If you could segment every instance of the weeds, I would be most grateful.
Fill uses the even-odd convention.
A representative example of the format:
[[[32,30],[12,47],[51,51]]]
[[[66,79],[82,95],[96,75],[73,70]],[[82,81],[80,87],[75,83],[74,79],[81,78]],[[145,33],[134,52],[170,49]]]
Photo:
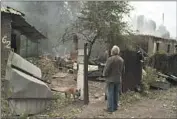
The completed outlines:
[[[59,98],[56,100],[51,102],[51,105],[47,108],[45,112],[42,113],[46,115],[47,115],[51,118],[56,117],[71,118],[75,116],[76,114],[80,113],[81,109],[76,106],[76,105],[71,102],[71,100],[67,100],[67,102],[65,96],[60,93],[56,93],[55,92],[54,97]],[[70,105],[72,106],[69,106]]]
[[[20,119],[27,119],[28,118],[28,114],[26,113],[22,113],[19,118]]]
[[[9,103],[7,99],[9,96],[9,94],[10,96],[12,92],[12,88],[8,88],[7,84],[7,80],[3,79],[1,83],[1,110],[2,114],[1,112],[3,118],[5,118],[9,117],[13,115],[13,112],[10,107]]]
[[[144,75],[141,81],[143,94],[147,94],[150,88],[150,84],[154,82],[155,81],[159,80],[159,78],[158,78],[156,69],[154,69],[150,67],[146,67],[145,69],[146,75]]]
[[[130,103],[141,100],[142,98],[146,97],[151,98],[155,98],[157,94],[154,94],[157,92],[152,92],[148,91],[150,90],[150,84],[154,82],[155,81],[161,80],[163,79],[159,79],[157,73],[156,69],[154,69],[150,67],[146,67],[145,70],[146,73],[144,73],[141,81],[142,89],[142,93],[138,93],[133,91],[129,91],[124,94],[122,94],[120,99],[122,103],[127,104],[125,103]]]
[[[126,93],[121,95],[120,99],[121,103],[125,104],[134,102],[139,100],[143,98],[142,97],[141,94],[133,91],[130,91],[126,92]]]

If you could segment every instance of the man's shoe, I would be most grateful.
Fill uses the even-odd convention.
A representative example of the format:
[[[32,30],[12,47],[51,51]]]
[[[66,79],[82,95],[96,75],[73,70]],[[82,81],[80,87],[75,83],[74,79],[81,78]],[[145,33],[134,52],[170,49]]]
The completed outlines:
[[[105,100],[107,100],[107,96],[105,94]]]
[[[107,112],[108,114],[112,114],[114,112]]]
[[[110,114],[114,113],[106,109],[103,110],[109,114]]]

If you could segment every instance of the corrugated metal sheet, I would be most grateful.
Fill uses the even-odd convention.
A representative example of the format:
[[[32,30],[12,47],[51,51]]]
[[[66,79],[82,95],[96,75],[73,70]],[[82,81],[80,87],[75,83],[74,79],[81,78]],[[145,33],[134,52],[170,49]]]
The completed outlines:
[[[6,6],[3,6],[2,4],[1,8],[1,12],[12,14],[23,16],[24,16],[26,15],[21,12],[10,7]]]

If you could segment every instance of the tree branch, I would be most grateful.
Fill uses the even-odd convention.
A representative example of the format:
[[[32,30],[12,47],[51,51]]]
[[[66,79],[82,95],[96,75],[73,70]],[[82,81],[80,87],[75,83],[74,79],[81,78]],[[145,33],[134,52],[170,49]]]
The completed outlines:
[[[93,45],[98,37],[99,37],[99,33],[100,33],[99,31],[95,37],[94,37],[92,41],[91,40],[89,46],[90,46],[88,54],[88,60],[90,57]]]

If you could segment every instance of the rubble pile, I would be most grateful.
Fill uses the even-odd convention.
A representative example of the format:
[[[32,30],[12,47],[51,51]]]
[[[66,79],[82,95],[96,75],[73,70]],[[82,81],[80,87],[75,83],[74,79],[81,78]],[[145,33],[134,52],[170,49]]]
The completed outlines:
[[[67,57],[56,57],[55,61],[56,59],[56,63],[55,63],[58,68],[62,68],[65,67],[63,68],[73,69],[73,65],[74,61],[71,59]]]
[[[59,72],[60,69],[69,69],[70,72],[73,72],[73,67],[74,61],[68,57],[57,57],[54,59],[50,56],[41,56],[38,58],[33,57],[27,58],[27,60],[35,65],[41,69],[42,73],[42,79],[46,81],[50,81],[51,77],[55,74]]]
[[[55,66],[55,62],[54,59],[53,61],[51,57],[49,60],[49,58],[45,56],[41,56],[38,58],[27,58],[27,60],[35,65],[41,69],[42,73],[42,79],[46,81],[50,81],[50,80],[52,76],[53,75],[57,73],[58,71],[59,73],[59,69]]]

